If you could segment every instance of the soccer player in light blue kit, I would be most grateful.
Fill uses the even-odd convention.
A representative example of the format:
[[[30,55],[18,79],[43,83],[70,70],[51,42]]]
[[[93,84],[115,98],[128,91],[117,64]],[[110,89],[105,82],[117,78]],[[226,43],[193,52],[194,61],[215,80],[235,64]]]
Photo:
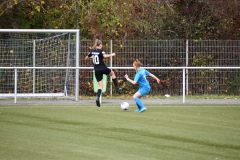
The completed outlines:
[[[135,84],[133,85],[139,84],[139,88],[137,92],[133,95],[133,99],[134,99],[138,108],[139,109],[134,111],[136,112],[142,112],[146,111],[146,108],[140,99],[140,97],[146,96],[150,91],[151,89],[150,85],[146,77],[149,76],[153,78],[157,81],[158,85],[160,82],[160,80],[154,75],[150,73],[150,72],[143,68],[140,68],[142,65],[140,61],[136,59],[133,63],[133,66],[137,73],[136,74],[134,78],[134,80],[130,79],[126,73],[125,77],[130,83]]]

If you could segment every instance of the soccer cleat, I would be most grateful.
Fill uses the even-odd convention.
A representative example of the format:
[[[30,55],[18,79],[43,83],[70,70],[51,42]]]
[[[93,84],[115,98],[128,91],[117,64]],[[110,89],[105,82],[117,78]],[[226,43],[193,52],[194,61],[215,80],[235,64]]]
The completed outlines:
[[[139,112],[139,109],[135,110],[133,111],[135,112]]]
[[[147,110],[146,108],[142,108],[137,112],[143,112]]]
[[[96,103],[97,107],[100,107],[100,101],[98,100],[96,100]]]

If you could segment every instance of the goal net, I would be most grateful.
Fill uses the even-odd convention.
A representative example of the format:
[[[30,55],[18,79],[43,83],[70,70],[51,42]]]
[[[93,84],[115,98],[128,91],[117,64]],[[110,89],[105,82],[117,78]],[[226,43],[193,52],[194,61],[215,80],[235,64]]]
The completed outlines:
[[[17,97],[31,97],[29,96],[45,97],[66,96],[71,97],[76,96],[76,69],[56,69],[58,67],[77,67],[78,63],[76,59],[79,41],[79,35],[78,30],[0,30],[0,78],[0,97],[13,97],[17,93]],[[17,88],[15,88],[15,76],[17,76]],[[14,67],[24,67],[22,68],[17,68],[17,73],[15,73]],[[55,69],[51,68],[55,66]]]

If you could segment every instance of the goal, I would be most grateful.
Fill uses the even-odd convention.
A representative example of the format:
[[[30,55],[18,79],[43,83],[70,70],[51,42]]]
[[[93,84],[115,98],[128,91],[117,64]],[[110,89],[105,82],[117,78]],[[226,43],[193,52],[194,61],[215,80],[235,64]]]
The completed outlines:
[[[79,30],[50,30],[6,29],[0,29],[0,97],[15,97],[15,99],[18,97],[58,97],[60,96],[75,97],[75,100],[78,100],[79,94],[79,69],[71,69],[71,67],[79,67]]]

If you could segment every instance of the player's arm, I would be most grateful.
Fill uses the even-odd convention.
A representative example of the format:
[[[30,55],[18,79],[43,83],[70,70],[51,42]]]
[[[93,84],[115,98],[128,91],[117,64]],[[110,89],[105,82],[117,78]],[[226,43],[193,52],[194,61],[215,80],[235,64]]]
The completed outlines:
[[[86,55],[85,60],[88,60],[90,58],[87,56]]]
[[[160,79],[155,76],[154,74],[150,73],[149,76],[153,78],[157,81],[158,85],[160,83]]]
[[[89,53],[85,58],[85,60],[91,59],[90,58],[92,55],[90,51]]]
[[[137,84],[137,82],[129,78],[127,74],[124,76],[126,79],[126,80],[135,85]]]
[[[116,55],[117,54],[113,53],[111,54],[103,54],[103,57],[106,58],[112,57]]]

